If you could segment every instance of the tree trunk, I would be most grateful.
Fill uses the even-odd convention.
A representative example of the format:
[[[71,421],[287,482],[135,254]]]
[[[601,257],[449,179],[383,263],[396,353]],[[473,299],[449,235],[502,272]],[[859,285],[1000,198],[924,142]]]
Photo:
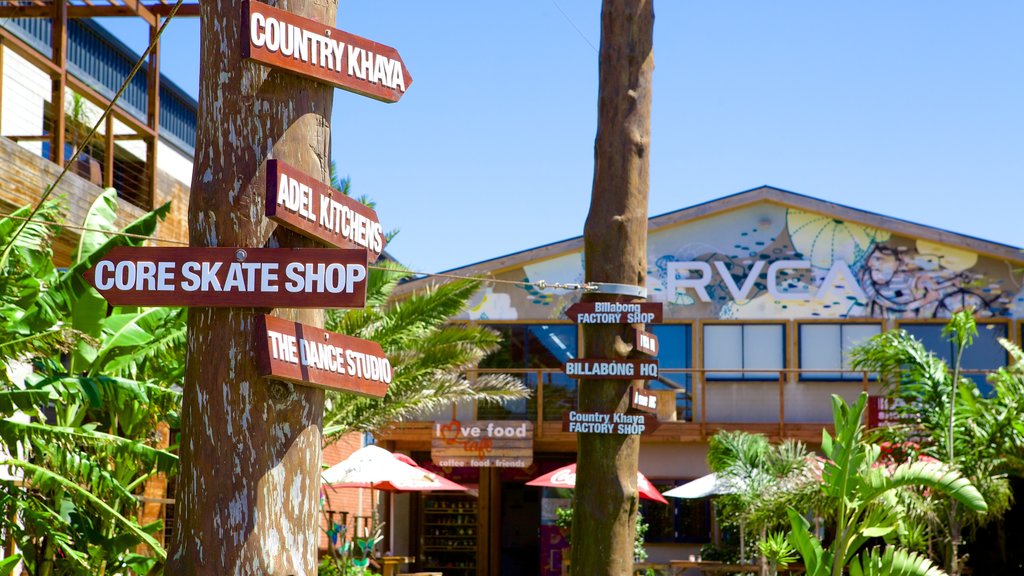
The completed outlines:
[[[324,393],[316,389],[267,380],[257,375],[252,320],[266,309],[193,309],[189,312],[189,331],[180,443],[181,472],[175,497],[177,518],[166,573],[172,576],[211,575],[309,576],[316,573],[317,515]],[[241,2],[237,0],[201,3],[201,62],[197,141],[189,209],[190,242],[191,246],[296,247],[313,245],[308,241],[265,220],[265,160],[279,158],[315,177],[328,182],[332,88],[240,59]],[[337,3],[305,0],[281,0],[276,7],[334,26]],[[323,327],[323,312],[276,310],[276,315]]]
[[[605,0],[602,9],[602,34],[599,61],[599,102],[592,201],[584,232],[586,281],[645,286],[646,260],[651,84],[653,69],[653,2],[649,0]],[[639,436],[578,434],[578,471],[571,557],[572,574],[590,576],[631,574],[638,494],[636,481]],[[584,357],[623,359],[632,353],[630,325],[583,325]],[[584,380],[579,383],[579,410],[583,412],[623,412],[627,409],[630,381]],[[617,298],[593,293],[583,297],[590,301],[611,301]]]

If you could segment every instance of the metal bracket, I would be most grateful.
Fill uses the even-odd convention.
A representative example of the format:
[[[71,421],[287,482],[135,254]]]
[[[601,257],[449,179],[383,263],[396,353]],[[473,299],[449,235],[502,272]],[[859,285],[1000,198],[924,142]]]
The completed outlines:
[[[634,297],[646,299],[648,295],[646,287],[625,284],[607,283],[602,283],[598,282],[590,284],[588,291],[593,293],[617,295]]]

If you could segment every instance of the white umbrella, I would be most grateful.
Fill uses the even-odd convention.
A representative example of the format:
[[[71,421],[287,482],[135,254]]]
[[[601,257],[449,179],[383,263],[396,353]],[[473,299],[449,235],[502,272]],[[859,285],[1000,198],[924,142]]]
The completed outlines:
[[[696,499],[719,494],[731,494],[739,492],[743,486],[736,486],[736,480],[727,480],[718,476],[717,474],[712,473],[662,493],[664,496],[687,499]]]
[[[375,484],[390,483],[415,482],[429,480],[427,473],[423,470],[405,463],[394,457],[392,453],[378,446],[368,445],[355,451],[347,458],[322,473],[322,481],[327,484],[365,484],[372,488]]]

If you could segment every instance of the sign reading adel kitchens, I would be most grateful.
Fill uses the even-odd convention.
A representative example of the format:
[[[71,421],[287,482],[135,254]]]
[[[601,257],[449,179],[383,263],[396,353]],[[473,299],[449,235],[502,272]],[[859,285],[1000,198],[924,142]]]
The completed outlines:
[[[397,51],[393,48],[259,2],[245,1],[242,5],[242,56],[247,58],[384,102],[397,102],[413,81]]]
[[[384,248],[384,232],[374,210],[287,164],[278,160],[268,160],[266,170],[267,187],[265,209],[267,217],[298,233],[340,248],[363,248],[369,252],[369,262],[375,262]]]
[[[365,306],[367,270],[367,253],[362,249],[272,248],[185,248],[119,247],[113,249],[83,275],[112,306],[245,307],[250,308],[361,308]]]
[[[533,463],[533,423],[528,421],[475,421],[461,422],[454,419],[447,423],[434,423],[431,455],[434,463],[444,467],[499,467],[524,468]]]
[[[393,376],[392,366],[378,343],[332,332],[267,315],[256,317],[257,365],[262,375],[299,384],[375,397],[384,397]]]

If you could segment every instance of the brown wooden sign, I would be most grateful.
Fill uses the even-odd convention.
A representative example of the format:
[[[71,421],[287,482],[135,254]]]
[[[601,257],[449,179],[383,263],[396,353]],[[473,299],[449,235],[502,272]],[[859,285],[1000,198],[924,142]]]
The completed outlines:
[[[241,4],[243,25],[241,42],[242,56],[264,64],[335,86],[342,89],[385,102],[397,102],[413,81],[397,51],[393,48],[259,2],[246,1]]]
[[[384,397],[393,376],[392,366],[378,343],[332,332],[267,315],[256,317],[254,331],[257,342],[257,366],[261,375],[298,384],[374,397]]]
[[[595,359],[582,358],[566,361],[563,366],[564,373],[571,378],[580,379],[586,378],[597,379],[623,379],[627,380],[640,379],[649,380],[658,378],[658,362],[654,360],[629,360]]]
[[[659,302],[629,303],[609,302],[579,302],[570,306],[566,311],[566,316],[574,322],[580,324],[635,324],[660,323],[662,319],[663,305]]]
[[[141,248],[119,247],[113,249],[83,275],[111,305],[124,306],[244,307],[252,308],[360,308],[365,306],[367,271],[367,250],[314,248]]]
[[[657,403],[658,397],[643,387],[637,386],[632,386],[631,389],[629,405],[631,409],[651,413],[657,413]]]
[[[562,425],[562,432],[581,433],[616,434],[622,435],[637,434],[650,435],[661,425],[655,416],[618,413],[582,412],[571,411],[563,414]]]
[[[654,357],[658,356],[659,342],[657,336],[652,333],[639,329],[635,329],[634,334],[634,349],[641,353]]]
[[[524,468],[530,465],[533,459],[533,423],[528,421],[473,421],[461,422],[453,418],[449,423],[434,423],[431,456],[435,464],[446,467],[501,467]]]
[[[375,262],[384,248],[384,233],[375,210],[349,197],[280,160],[268,160],[266,168],[266,180],[267,184],[265,210],[268,218],[300,234],[339,248],[361,248],[368,250],[370,262]]]

